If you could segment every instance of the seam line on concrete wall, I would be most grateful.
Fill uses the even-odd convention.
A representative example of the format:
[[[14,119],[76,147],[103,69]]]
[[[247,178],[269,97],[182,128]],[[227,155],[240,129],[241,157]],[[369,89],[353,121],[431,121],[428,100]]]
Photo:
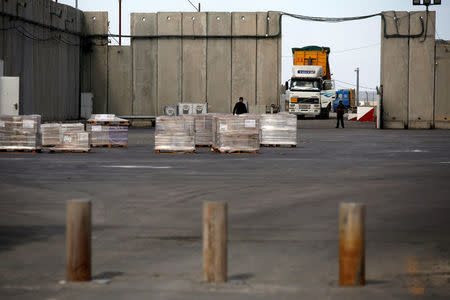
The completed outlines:
[[[180,75],[179,90],[180,99],[178,99],[178,101],[183,102],[185,102],[183,97],[184,93],[183,85],[184,75],[184,39],[180,39],[180,61],[179,61],[181,69]],[[184,13],[179,13],[181,14],[180,23],[180,28],[181,36],[183,33],[183,29]]]
[[[406,117],[404,121],[404,129],[408,129],[409,125],[409,95],[410,75],[409,77],[410,69],[410,65],[409,67],[410,59],[410,42],[411,38],[409,38],[408,37],[407,42],[408,59],[407,80],[408,88],[406,92]],[[408,36],[410,35],[411,29],[411,15],[409,11],[408,13]]]

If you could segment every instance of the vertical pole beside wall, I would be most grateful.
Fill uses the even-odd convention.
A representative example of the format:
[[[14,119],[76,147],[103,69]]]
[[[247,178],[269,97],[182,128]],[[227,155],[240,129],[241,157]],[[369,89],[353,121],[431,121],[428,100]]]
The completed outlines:
[[[121,38],[122,26],[121,26],[122,19],[121,15],[122,17],[121,11],[122,13],[122,0],[119,0],[119,47],[121,44]]]
[[[350,286],[365,285],[365,238],[364,231],[365,207],[363,204],[351,203],[341,203],[339,209],[339,285]]]
[[[359,101],[360,97],[359,92],[359,66],[355,71],[357,75],[356,84],[356,95],[355,99],[356,103],[356,107],[360,106],[359,105]]]
[[[91,202],[88,200],[68,200],[66,207],[66,281],[91,281]]]
[[[223,202],[205,202],[203,205],[203,282],[227,282],[227,204]]]

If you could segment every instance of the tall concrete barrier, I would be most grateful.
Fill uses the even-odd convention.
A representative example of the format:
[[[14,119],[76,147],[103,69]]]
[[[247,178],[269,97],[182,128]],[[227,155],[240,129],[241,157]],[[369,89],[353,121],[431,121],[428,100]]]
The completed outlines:
[[[231,55],[232,51],[231,44],[231,39],[223,38],[208,38],[207,41],[207,78],[207,97],[209,111],[220,113],[230,112],[231,108],[231,88],[232,90],[231,79],[232,64]],[[207,12],[208,28],[208,35],[213,36],[222,37],[231,36],[231,13],[225,12]]]
[[[206,67],[207,63],[207,55],[206,38],[184,38],[182,41],[182,68],[181,79],[182,81],[181,98],[185,102],[204,102],[206,99],[206,93],[207,71]],[[206,13],[202,12],[196,13],[182,13],[182,34],[186,36],[188,35],[197,36],[207,36],[207,22]]]
[[[135,115],[143,115],[152,116],[157,115],[158,100],[157,77],[158,64],[157,55],[158,43],[157,39],[132,38],[131,42],[132,54],[132,86],[133,92],[132,113]],[[131,28],[131,35],[136,36],[150,35],[157,36],[157,15],[153,13],[132,13],[130,18]]]
[[[108,104],[108,113],[114,113],[118,115],[132,115],[132,54],[131,47],[127,46],[110,46],[108,49]]]
[[[182,101],[181,81],[182,75],[182,42],[180,38],[175,38],[176,36],[180,36],[182,33],[182,13],[174,12],[164,13],[158,13],[158,36],[174,36],[174,38],[162,38],[158,39],[158,51],[157,55],[158,61],[158,71],[157,76],[158,80],[157,84],[158,94],[158,103],[157,112],[159,115],[163,113],[163,107],[167,105],[176,105],[177,103]]]
[[[256,104],[256,79],[257,73],[256,66],[257,56],[256,39],[248,39],[232,38],[232,102],[237,102],[241,96],[248,101],[249,110],[251,113]],[[256,13],[248,12],[234,12],[232,15],[232,33],[233,37],[242,36],[256,36]]]
[[[19,109],[21,114],[41,114],[44,121],[53,120],[78,119],[79,115],[79,77],[80,37],[82,33],[80,22],[82,12],[72,7],[47,0],[10,0],[1,2],[1,11],[5,14],[1,18],[1,25],[3,29],[0,34],[0,58],[5,61],[5,76],[17,76],[21,77]],[[50,28],[44,26],[54,26]]]
[[[408,38],[386,38],[385,33],[389,35],[400,34],[405,36],[409,35],[409,12],[398,11],[396,12],[383,12],[385,18],[382,22],[381,39],[381,83],[383,87],[383,127],[401,129],[406,128],[408,123],[408,95],[409,83],[408,79],[409,69],[409,42]]]
[[[213,12],[187,13],[163,12],[154,14],[140,13],[131,13],[131,34],[134,36],[131,41],[132,55],[132,87],[133,91],[132,104],[132,115],[149,116],[162,114],[162,108],[166,105],[171,105],[181,102],[208,102],[210,112],[231,112],[234,102],[242,95],[249,103],[251,112],[256,104],[278,104],[279,84],[281,77],[281,45],[279,13],[239,13]],[[114,62],[108,60],[109,70]]]
[[[435,128],[444,129],[450,129],[450,57],[450,41],[441,41],[436,41],[436,53],[435,76],[435,109],[434,113],[435,123]]]
[[[435,42],[435,12],[431,10],[428,14],[425,12],[410,12],[410,33],[420,32],[421,28],[421,21],[425,22],[425,32],[423,37],[419,38],[410,38],[409,45],[409,87],[408,124],[408,128],[423,129],[429,129],[433,127],[433,107],[434,85]]]
[[[436,15],[434,11],[422,12],[384,12],[381,24],[381,84],[383,88],[383,128],[413,129],[450,128],[448,121],[450,113],[450,107],[448,103],[449,87],[448,83],[449,79],[448,46],[444,41],[435,42],[435,23]]]
[[[100,38],[94,38],[87,42],[83,50],[82,77],[82,92],[88,92],[93,93],[94,96],[93,113],[106,113],[108,110],[107,74],[108,64],[108,39],[102,37]],[[108,32],[108,12],[84,12],[83,24],[85,34],[90,35],[106,35]]]

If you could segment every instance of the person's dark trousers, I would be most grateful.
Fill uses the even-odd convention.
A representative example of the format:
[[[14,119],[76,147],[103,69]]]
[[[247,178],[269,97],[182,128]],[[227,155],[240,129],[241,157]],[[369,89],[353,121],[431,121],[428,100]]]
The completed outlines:
[[[339,114],[337,116],[337,121],[336,128],[339,128],[339,120],[341,123],[342,128],[344,128],[344,116]]]

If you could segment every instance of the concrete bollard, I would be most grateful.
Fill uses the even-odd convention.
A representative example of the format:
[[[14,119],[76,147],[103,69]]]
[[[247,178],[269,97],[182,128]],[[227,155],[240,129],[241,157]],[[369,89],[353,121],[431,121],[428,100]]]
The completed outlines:
[[[356,286],[365,284],[365,235],[364,231],[365,207],[363,204],[351,203],[341,203],[339,209],[339,284],[345,286]]]
[[[227,282],[227,204],[223,202],[205,202],[203,205],[203,282]]]
[[[91,281],[91,202],[88,200],[68,200],[66,208],[66,281]]]

